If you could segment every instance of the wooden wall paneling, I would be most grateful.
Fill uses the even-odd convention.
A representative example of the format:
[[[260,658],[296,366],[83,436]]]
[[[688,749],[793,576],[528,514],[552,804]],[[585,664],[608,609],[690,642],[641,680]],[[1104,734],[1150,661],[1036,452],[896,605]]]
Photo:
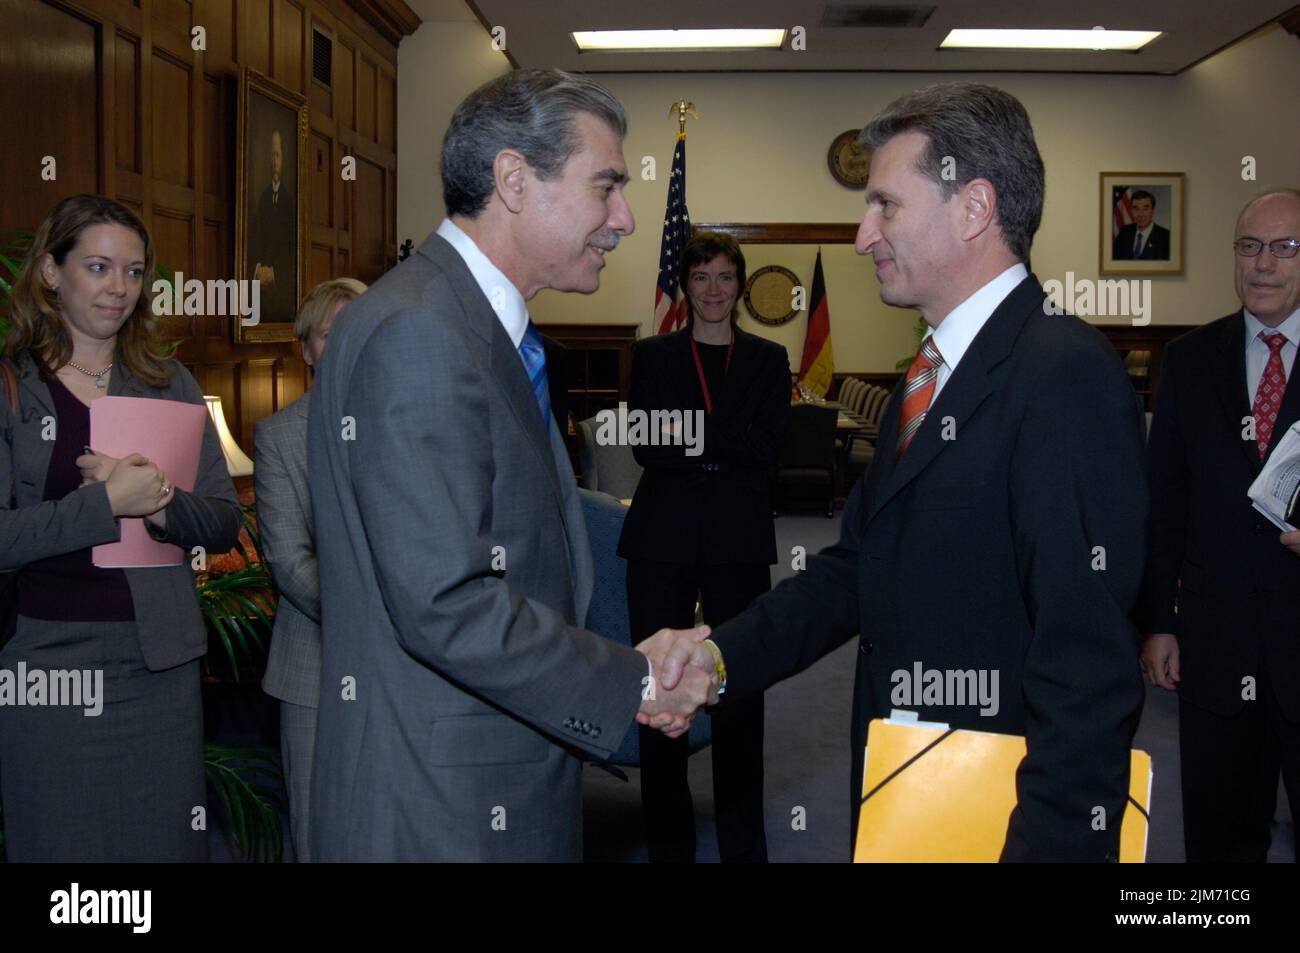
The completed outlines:
[[[336,144],[336,159],[334,168],[339,176],[337,193],[339,197],[337,207],[336,226],[338,230],[338,242],[349,243],[353,226],[356,186],[355,179],[343,180],[341,174],[343,157],[351,155],[355,159],[355,149],[348,148],[348,144],[355,142],[355,132],[340,130],[340,140]]]
[[[139,174],[141,170],[140,127],[140,114],[136,107],[139,100],[141,71],[139,38],[118,29],[114,34],[113,105],[113,122],[109,124],[113,132],[116,170]]]
[[[241,375],[240,386],[242,399],[239,412],[240,431],[251,438],[248,443],[241,443],[241,447],[252,456],[252,439],[256,421],[280,408],[276,401],[276,367],[281,358],[277,357],[244,359],[240,366]]]
[[[381,68],[378,85],[378,113],[377,117],[378,133],[377,142],[384,148],[392,151],[396,151],[396,75]]]
[[[157,47],[165,47],[179,56],[182,49],[189,49],[191,41],[192,9],[190,0],[149,0],[148,6],[153,33],[152,42]]]
[[[138,213],[152,232],[162,264],[191,278],[224,279],[233,274],[233,79],[242,65],[256,69],[287,88],[308,94],[312,105],[309,174],[304,184],[309,228],[307,263],[310,285],[336,275],[354,275],[371,283],[395,262],[396,90],[396,37],[415,31],[416,19],[381,0],[209,0],[0,0],[0,35],[23,36],[18,57],[8,57],[0,77],[0,101],[11,120],[10,148],[0,155],[0,171],[7,182],[32,184],[12,189],[0,211],[3,224],[33,227],[59,198],[79,190],[112,195]],[[180,355],[206,392],[221,394],[233,433],[250,454],[254,421],[296,399],[310,382],[309,373],[294,344],[233,346],[228,316],[167,317],[162,323],[164,336],[185,338]],[[313,24],[333,40],[333,74],[327,87],[312,79]],[[47,153],[59,157],[58,179],[41,192],[38,157]],[[357,159],[358,181],[341,181],[341,161],[346,154]],[[193,50],[191,27],[204,27],[206,49]],[[58,109],[32,110],[35,101],[58,103]]]
[[[153,178],[191,189],[194,183],[194,146],[191,131],[193,116],[192,90],[193,70],[192,63],[182,62],[164,48],[154,46],[148,65],[151,76],[152,106],[150,113],[152,172]]]
[[[358,155],[355,201],[355,226],[352,232],[352,259],[356,277],[368,284],[378,279],[386,269],[384,212],[387,206],[385,195],[385,171],[383,167],[363,157]]]
[[[271,72],[272,0],[237,0],[236,20],[237,36],[236,58],[241,65],[249,67],[269,76]]]
[[[205,71],[213,72],[233,69],[236,62],[235,8],[236,0],[194,0],[193,25],[202,25],[206,32],[206,50],[203,55]]]
[[[397,64],[397,43],[386,37],[354,9],[351,0],[336,0],[334,11],[340,30],[345,29],[352,34],[355,43],[363,45],[376,59],[387,63],[395,69]],[[419,26],[417,21],[410,32],[414,32],[414,28]]]
[[[101,25],[68,9],[42,0],[0,0],[0,35],[5,36],[5,55],[0,74],[0,114],[6,119],[5,198],[0,214],[0,227],[35,228],[58,200],[72,193],[98,191],[105,177],[99,145],[101,108],[98,68]],[[54,156],[56,177],[52,182],[42,178],[42,158]],[[59,108],[32,108],[35,103],[57,103]]]
[[[335,98],[336,117],[341,127],[356,130],[356,91],[355,86],[356,64],[356,53],[355,46],[347,42],[340,36],[334,48]]]
[[[304,66],[306,62],[304,52],[307,17],[303,7],[291,0],[274,0],[274,46],[272,79],[281,85],[295,92],[304,93],[305,87]]]
[[[358,58],[356,102],[356,130],[359,135],[372,142],[377,142],[377,104],[378,66],[365,53],[361,53]]]
[[[333,144],[332,137],[317,129],[313,129],[309,139],[309,152],[310,224],[333,228],[333,198],[334,184],[340,174],[334,163]]]
[[[321,282],[329,280],[333,275],[333,244],[319,241],[313,241],[310,246],[310,250],[308,262],[306,288],[308,292]]]

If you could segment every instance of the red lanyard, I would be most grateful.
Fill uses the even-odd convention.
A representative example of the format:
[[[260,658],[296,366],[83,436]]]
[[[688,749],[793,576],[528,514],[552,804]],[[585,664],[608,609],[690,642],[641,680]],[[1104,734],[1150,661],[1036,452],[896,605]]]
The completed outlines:
[[[691,332],[690,339],[691,347],[699,381],[703,394],[706,407],[706,414],[711,414],[713,406],[709,389],[702,365],[695,338]],[[724,377],[729,368],[734,348],[734,330],[727,350],[724,368]]]

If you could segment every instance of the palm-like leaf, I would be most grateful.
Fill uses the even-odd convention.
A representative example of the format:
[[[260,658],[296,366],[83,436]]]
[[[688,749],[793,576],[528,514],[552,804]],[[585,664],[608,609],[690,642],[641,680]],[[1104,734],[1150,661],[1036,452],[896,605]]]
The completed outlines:
[[[218,800],[239,856],[246,861],[264,861],[279,862],[283,855],[283,839],[281,813],[285,808],[282,773],[275,756],[264,750],[253,748],[234,748],[209,743],[205,745],[204,760],[206,777]]]

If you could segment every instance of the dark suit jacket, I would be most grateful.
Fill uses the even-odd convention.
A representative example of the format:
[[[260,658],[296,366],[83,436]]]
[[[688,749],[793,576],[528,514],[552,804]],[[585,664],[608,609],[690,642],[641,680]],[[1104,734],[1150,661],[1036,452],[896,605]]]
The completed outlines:
[[[284,185],[283,178],[278,201],[273,201],[273,188],[268,184],[261,194],[249,231],[249,278],[254,277],[251,269],[258,264],[273,266],[275,273],[274,285],[262,286],[260,292],[261,321],[291,321],[295,319],[294,298],[297,280],[295,262],[297,250],[296,225],[296,196]]]
[[[1170,230],[1154,223],[1151,231],[1139,257],[1142,260],[1170,260]],[[1117,260],[1132,260],[1137,228],[1135,224],[1130,224],[1123,227],[1113,240],[1112,259]]]
[[[1252,412],[1246,384],[1244,315],[1239,311],[1179,337],[1166,348],[1148,447],[1151,500],[1148,558],[1138,620],[1143,634],[1176,633],[1180,648],[1180,697],[1221,716],[1234,714],[1244,707],[1243,681],[1266,665],[1280,705],[1290,719],[1300,720],[1300,559],[1278,542],[1279,529],[1253,509],[1246,492],[1262,467],[1254,439],[1243,439],[1244,421]],[[1300,416],[1300,387],[1291,374],[1273,432],[1271,449]]]
[[[321,592],[322,660],[319,717],[311,790],[312,854],[315,860],[581,860],[582,753],[600,759],[616,753],[637,712],[648,665],[643,655],[582,629],[593,585],[591,556],[576,483],[557,427],[546,428],[520,355],[460,254],[437,233],[339,313],[311,393],[308,427],[308,468]]]
[[[674,563],[775,563],[776,555],[768,473],[776,458],[789,414],[791,388],[787,354],[783,346],[736,328],[731,364],[711,415],[704,416],[702,454],[687,457],[685,446],[634,446],[635,459],[645,468],[624,525],[618,551],[620,556]],[[689,328],[636,342],[633,349],[629,410],[663,410],[704,411],[704,400],[690,346]],[[701,469],[699,464],[725,467],[721,472]]]
[[[29,562],[120,539],[119,521],[111,513],[104,481],[83,486],[57,501],[44,501],[44,490],[54,443],[44,438],[44,418],[55,415],[54,402],[33,358],[25,352],[16,361],[21,406],[16,420],[6,400],[0,399],[0,428],[5,436],[0,448],[0,571],[17,570]],[[242,523],[241,511],[213,423],[208,419],[205,426],[194,492],[177,489],[166,509],[166,531],[144,524],[153,538],[181,546],[186,552],[180,565],[124,569],[131,593],[139,642],[145,663],[152,672],[171,668],[204,655],[209,641],[196,594],[189,549],[201,545],[210,557],[227,551],[234,545]],[[161,390],[136,379],[120,366],[115,367],[108,383],[108,396],[176,400],[203,405],[202,390],[180,362],[167,361],[170,382]],[[8,510],[9,479],[13,480],[17,509]]]
[[[879,453],[845,506],[841,539],[715,634],[730,677],[722,705],[802,670],[855,634],[860,633],[853,717],[851,794],[856,828],[867,723],[898,706],[956,727],[1027,735],[1028,752],[1017,773],[1018,804],[1010,817],[1003,860],[1114,861],[1128,788],[1129,750],[1144,698],[1129,615],[1141,581],[1146,507],[1141,427],[1129,381],[1115,351],[1099,332],[1074,317],[1044,314],[1042,286],[1030,275],[995,310],[940,393],[900,463],[889,451]],[[997,671],[1000,710],[985,718],[975,706],[894,704],[892,674],[923,669]],[[885,410],[879,447],[897,444],[902,382]],[[1105,808],[1107,830],[1093,830],[1094,808]],[[955,428],[955,440],[941,437],[946,417]],[[1104,569],[1097,569],[1096,547],[1104,547]]]

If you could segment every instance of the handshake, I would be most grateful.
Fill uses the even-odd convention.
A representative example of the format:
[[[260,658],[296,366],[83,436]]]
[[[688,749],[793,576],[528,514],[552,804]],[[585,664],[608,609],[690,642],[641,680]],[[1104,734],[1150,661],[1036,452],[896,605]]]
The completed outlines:
[[[688,732],[691,721],[701,706],[717,703],[720,684],[719,661],[713,650],[704,644],[711,631],[708,625],[686,630],[662,629],[635,647],[650,659],[653,675],[645,678],[641,705],[636,717],[638,723],[661,731],[670,738],[676,738]]]

